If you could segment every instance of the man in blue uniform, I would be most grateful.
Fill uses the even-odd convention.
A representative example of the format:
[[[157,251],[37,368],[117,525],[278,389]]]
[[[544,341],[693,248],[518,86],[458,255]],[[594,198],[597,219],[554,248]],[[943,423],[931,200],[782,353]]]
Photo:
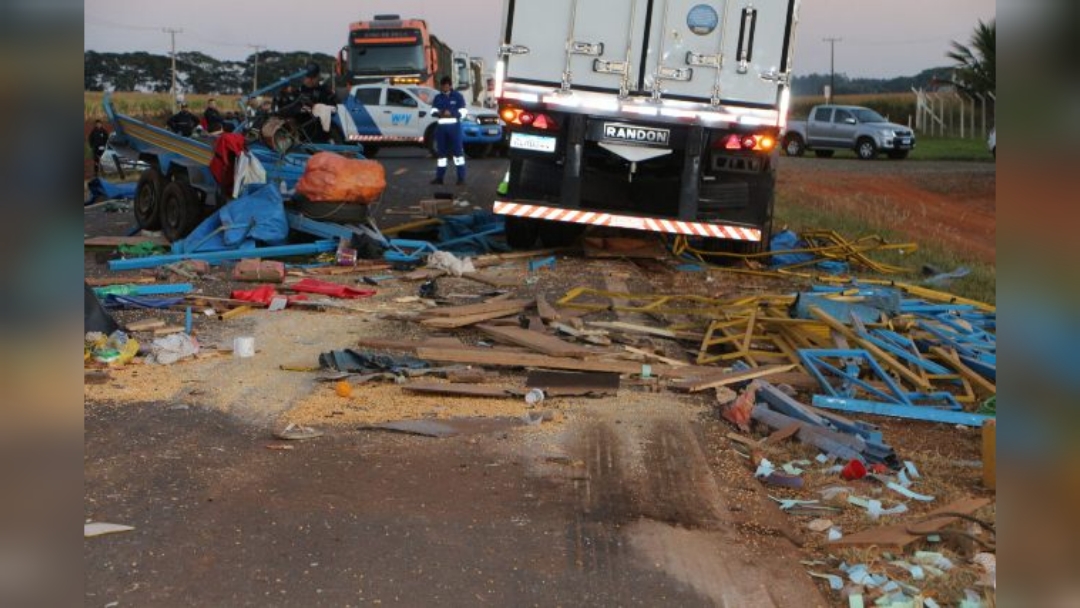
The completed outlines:
[[[432,103],[438,122],[435,135],[436,139],[437,169],[435,179],[430,183],[442,185],[448,165],[448,158],[452,156],[457,176],[457,185],[465,185],[465,161],[461,121],[467,113],[466,101],[461,93],[452,89],[452,80],[448,77],[443,77],[440,83],[441,91],[434,99]]]

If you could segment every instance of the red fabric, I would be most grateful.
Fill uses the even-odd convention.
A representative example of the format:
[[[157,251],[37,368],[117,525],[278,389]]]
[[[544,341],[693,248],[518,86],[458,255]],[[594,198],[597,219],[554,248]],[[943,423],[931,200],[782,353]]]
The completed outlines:
[[[841,477],[846,480],[851,481],[861,479],[866,476],[867,471],[862,462],[853,459],[847,464],[841,472]]]
[[[289,289],[299,292],[313,293],[340,298],[351,299],[369,297],[378,293],[374,290],[362,289],[357,289],[343,285],[307,278],[289,286]]]
[[[251,290],[234,290],[231,295],[232,299],[269,305],[273,299],[280,296],[272,285],[263,285]],[[296,295],[287,297],[288,302],[301,301],[308,299],[303,295]]]
[[[236,133],[224,133],[215,140],[213,151],[213,157],[209,165],[210,171],[226,196],[231,195],[234,180],[237,158],[246,148],[246,143],[243,135]]]

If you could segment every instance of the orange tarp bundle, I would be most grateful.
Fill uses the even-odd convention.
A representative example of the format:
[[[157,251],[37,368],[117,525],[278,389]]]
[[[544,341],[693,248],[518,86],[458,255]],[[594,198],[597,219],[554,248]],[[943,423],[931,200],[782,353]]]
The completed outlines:
[[[370,204],[378,200],[386,187],[385,169],[377,161],[349,159],[337,154],[328,152],[320,152],[311,157],[296,188],[297,193],[314,202],[330,202]]]

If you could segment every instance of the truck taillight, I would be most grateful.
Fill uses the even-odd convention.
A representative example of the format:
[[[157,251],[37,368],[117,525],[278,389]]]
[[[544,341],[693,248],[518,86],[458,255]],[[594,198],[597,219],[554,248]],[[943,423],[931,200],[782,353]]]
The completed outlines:
[[[713,146],[715,149],[752,151],[767,152],[772,150],[775,146],[776,142],[775,138],[770,135],[746,135],[732,134],[716,140]]]
[[[531,127],[535,129],[546,130],[558,130],[558,125],[554,118],[548,115],[541,113],[536,113],[508,106],[502,109],[500,113],[501,117],[507,124]]]

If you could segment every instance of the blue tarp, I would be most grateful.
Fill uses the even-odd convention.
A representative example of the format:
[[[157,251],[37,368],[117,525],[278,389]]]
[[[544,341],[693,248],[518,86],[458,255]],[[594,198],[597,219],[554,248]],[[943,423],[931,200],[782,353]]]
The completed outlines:
[[[103,178],[98,177],[91,180],[88,184],[88,188],[90,195],[90,199],[84,203],[88,205],[100,200],[127,199],[134,199],[137,183],[126,183],[114,184],[109,182]]]
[[[783,230],[772,237],[769,248],[770,251],[783,252],[798,249],[804,249],[808,247],[807,243],[801,239],[796,233],[790,230]],[[780,253],[771,255],[771,265],[774,267],[779,267],[802,263],[814,260],[816,256],[809,253]]]
[[[286,244],[289,231],[289,226],[280,192],[274,184],[262,184],[250,187],[243,196],[232,201],[209,217],[182,240],[173,243],[173,253],[178,254],[255,248],[261,244],[272,246]]]
[[[509,251],[509,247],[500,241],[490,240],[489,236],[502,233],[505,225],[504,217],[484,210],[476,210],[472,214],[445,216],[441,218],[443,222],[439,229],[439,240],[435,245],[438,249],[453,252],[460,255],[478,255],[498,251]]]

